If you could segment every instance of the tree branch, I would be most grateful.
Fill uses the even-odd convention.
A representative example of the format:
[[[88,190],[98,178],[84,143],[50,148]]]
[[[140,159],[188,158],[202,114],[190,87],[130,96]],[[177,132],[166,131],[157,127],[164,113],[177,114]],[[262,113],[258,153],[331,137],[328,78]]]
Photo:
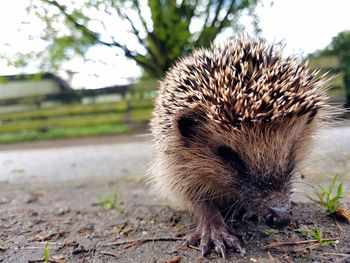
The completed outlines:
[[[128,49],[126,46],[119,43],[114,40],[111,42],[107,42],[100,39],[98,34],[92,31],[85,26],[77,22],[71,15],[66,12],[66,8],[58,3],[56,0],[48,0],[47,3],[52,4],[52,5],[57,7],[66,18],[71,23],[84,34],[91,38],[95,41],[95,43],[104,45],[110,47],[115,47],[119,48],[124,51],[125,56],[134,60],[135,62],[148,71],[158,74],[157,69],[157,67],[146,62],[145,56],[142,55],[135,51],[134,52]]]
[[[90,38],[94,39],[95,41],[98,40],[98,34],[92,31],[85,26],[77,22],[71,15],[66,12],[66,7],[61,5],[55,0],[47,0],[46,2],[58,8],[63,15],[67,18],[70,23],[71,23],[82,32],[82,33]]]
[[[203,26],[204,24],[203,28],[207,27],[207,25],[210,15],[210,7],[212,6],[213,2],[213,0],[209,0],[207,6],[205,13],[208,15],[206,17]]]
[[[218,18],[219,14],[221,10],[221,8],[224,2],[224,0],[220,0],[215,11],[215,15],[214,18],[211,23],[210,27],[215,27],[215,24]],[[232,0],[231,4],[232,3],[236,2],[234,1],[236,0]]]
[[[121,45],[121,44],[113,40],[112,42],[106,42],[98,39],[96,43],[101,44],[110,47],[117,47],[123,50],[124,53],[126,57],[127,57],[134,60],[136,62],[142,67],[149,71],[153,72],[157,72],[157,68],[153,65],[150,64],[145,61],[145,56],[142,55],[136,52],[134,52],[128,49],[125,45]]]
[[[131,19],[126,15],[124,14],[118,9],[117,12],[119,15],[119,16],[128,21],[130,26],[131,26],[133,34],[137,37],[139,43],[146,48],[146,42],[145,44],[144,39],[141,38],[140,33],[136,28],[133,23]]]
[[[232,1],[228,10],[225,16],[220,22],[219,26],[217,28],[219,32],[226,26],[227,22],[229,22],[228,20],[228,16],[234,11],[235,7],[235,0],[232,0]]]
[[[137,12],[139,18],[144,28],[144,29],[147,33],[151,33],[148,30],[146,21],[144,19],[142,15],[141,10],[139,4],[137,0],[133,0],[133,4],[135,5]]]
[[[138,1],[136,0],[132,0],[133,3],[136,8],[137,13],[140,20],[142,24],[145,31],[146,31],[147,35],[152,41],[153,43],[159,51],[160,46],[160,42],[158,37],[154,34],[154,29],[153,31],[149,31],[148,29],[146,20],[144,19],[142,15],[140,6]],[[144,45],[144,46],[150,54],[155,61],[160,65],[162,64],[160,60],[159,62],[160,55],[155,54],[151,48],[150,49],[149,45]]]
[[[128,16],[124,14],[118,9],[117,11],[120,16],[124,19],[126,19],[129,23],[132,29],[133,34],[135,35],[138,40],[138,41],[147,51],[154,61],[158,61],[159,62],[156,55],[155,54],[148,46],[144,39],[141,38],[140,33],[136,27],[134,26],[133,22]]]
[[[190,21],[194,15],[195,11],[196,6],[197,8],[198,2],[200,0],[195,0],[194,4],[192,6],[189,2],[187,5],[186,0],[183,0],[181,3],[180,8],[179,6],[178,10],[181,10],[186,17],[189,22],[191,22]]]

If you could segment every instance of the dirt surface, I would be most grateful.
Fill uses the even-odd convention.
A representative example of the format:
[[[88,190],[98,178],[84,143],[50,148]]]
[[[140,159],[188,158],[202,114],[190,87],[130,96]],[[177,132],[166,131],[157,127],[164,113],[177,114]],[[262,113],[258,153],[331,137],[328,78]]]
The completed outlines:
[[[167,262],[223,262],[214,252],[208,258],[202,258],[196,248],[182,247],[183,239],[194,227],[188,214],[149,194],[144,177],[146,167],[151,159],[151,146],[144,135],[138,136],[111,136],[92,138],[74,139],[0,146],[0,262],[44,262],[42,254],[47,243],[50,262]],[[277,231],[255,222],[231,222],[235,228],[241,230],[247,253],[244,258],[231,250],[228,254],[226,262],[350,262],[350,225],[343,222],[338,222],[315,205],[301,203],[307,201],[304,194],[312,192],[315,185],[328,183],[337,172],[348,190],[350,183],[350,126],[341,126],[325,130],[316,139],[316,146],[310,158],[298,173],[295,182],[296,189],[292,200],[299,202],[294,209],[294,221],[285,229]],[[310,251],[305,247],[314,243],[267,249],[263,247],[272,242],[284,241],[288,242],[312,239],[305,234],[294,232],[298,227],[313,229],[316,224],[321,230],[325,238],[336,237],[340,242],[335,246],[318,247]],[[110,195],[113,200],[113,191],[119,197],[114,209],[104,208],[96,204]],[[346,193],[349,201],[350,193],[349,189]],[[298,253],[295,249],[305,250]],[[114,190],[119,188],[119,194]]]
[[[187,248],[182,246],[183,238],[193,227],[187,213],[162,203],[147,192],[144,180],[139,177],[124,176],[115,181],[100,181],[95,178],[54,184],[43,183],[33,184],[23,184],[3,183],[0,195],[0,262],[43,262],[44,247],[47,241],[50,262],[164,262],[181,258],[181,260],[172,262],[224,262],[214,252],[208,258],[202,258],[196,248]],[[350,262],[350,225],[337,221],[313,204],[298,204],[294,209],[294,219],[287,229],[277,231],[253,222],[233,222],[234,226],[242,231],[247,254],[244,258],[231,250],[228,254],[226,262]],[[264,250],[264,246],[272,242],[305,240],[312,239],[305,234],[294,232],[298,227],[305,227],[312,229],[315,225],[319,226],[325,238],[336,237],[339,242],[336,247],[326,246],[309,251],[306,244]],[[108,209],[95,204],[104,199],[118,187],[120,191],[117,209]],[[149,242],[134,242],[130,244],[118,244],[125,241],[155,239]],[[305,248],[303,252],[294,252],[299,248]]]

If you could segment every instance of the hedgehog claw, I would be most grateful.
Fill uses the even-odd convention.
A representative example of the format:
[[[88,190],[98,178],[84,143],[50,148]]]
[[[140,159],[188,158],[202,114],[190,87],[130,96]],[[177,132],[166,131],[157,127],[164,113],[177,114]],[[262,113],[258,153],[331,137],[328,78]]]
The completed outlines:
[[[200,237],[199,233],[195,232],[196,233],[191,234],[186,240],[184,243],[185,246],[194,246],[199,242],[200,238]]]
[[[209,226],[198,228],[197,231],[188,237],[185,243],[187,246],[192,245],[192,246],[196,245],[200,242],[200,249],[203,256],[208,255],[213,247],[218,254],[225,260],[226,250],[228,248],[234,249],[242,255],[244,255],[245,251],[242,247],[239,240],[235,235],[231,229],[225,225],[217,226],[209,225]]]
[[[216,240],[214,240],[215,250],[218,254],[220,254],[223,259],[225,259],[226,247],[224,243],[224,242]]]
[[[209,246],[207,245],[209,244],[202,244],[201,246],[201,250],[202,256],[205,256],[209,254],[210,250]]]
[[[210,233],[208,232],[203,232],[202,236],[201,237],[200,244],[202,255],[205,256],[210,253],[211,244]]]

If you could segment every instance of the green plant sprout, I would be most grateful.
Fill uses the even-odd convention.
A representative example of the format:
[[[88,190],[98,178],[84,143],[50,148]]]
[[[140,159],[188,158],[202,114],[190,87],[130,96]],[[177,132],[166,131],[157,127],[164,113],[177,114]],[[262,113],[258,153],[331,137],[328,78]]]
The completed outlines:
[[[317,241],[321,247],[331,246],[335,246],[336,245],[336,241],[325,241],[323,240],[323,236],[321,231],[318,226],[315,225],[314,228],[314,230],[311,230],[307,228],[299,228],[293,231],[296,231],[294,232],[304,233],[308,234],[311,237],[317,240]],[[310,246],[309,248],[311,249]]]
[[[50,262],[49,261],[49,252],[48,243],[46,242],[44,247],[43,254],[45,262],[46,263]]]
[[[329,213],[333,214],[337,212],[341,207],[341,199],[343,199],[343,184],[339,183],[336,191],[336,195],[334,192],[336,183],[339,175],[337,174],[332,180],[332,181],[328,189],[319,185],[319,189],[314,192],[316,196],[316,198],[311,197],[307,195],[307,198],[311,200],[313,202],[319,205],[323,208]]]
[[[103,200],[99,199],[97,203],[99,206],[109,210],[112,209],[114,209],[120,213],[123,213],[125,210],[125,205],[120,205],[119,202],[119,196],[120,192],[119,187],[115,187],[114,191],[108,194],[106,198]]]

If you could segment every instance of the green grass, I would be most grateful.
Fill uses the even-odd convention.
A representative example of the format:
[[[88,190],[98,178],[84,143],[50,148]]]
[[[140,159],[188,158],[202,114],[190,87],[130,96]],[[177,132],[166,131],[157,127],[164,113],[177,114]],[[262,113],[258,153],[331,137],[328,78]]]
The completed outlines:
[[[69,137],[72,135],[62,135],[64,130],[68,130],[64,133],[70,133],[74,129],[74,136],[80,136],[86,132],[93,130],[92,135],[96,135],[100,129],[99,127],[119,126],[126,123],[144,123],[148,122],[151,116],[152,108],[148,107],[142,108],[139,104],[139,107],[128,112],[105,112],[107,113],[94,112],[89,114],[79,115],[69,115],[55,116],[44,119],[27,119],[13,118],[16,120],[0,123],[0,143],[11,141],[15,141],[13,138],[18,137],[20,141],[37,139],[41,136],[43,138],[54,138],[56,134],[60,134],[56,137]],[[28,111],[28,115],[33,114]]]
[[[138,109],[146,109],[152,108],[153,104],[152,100],[143,100],[133,100],[129,102],[122,101],[115,103],[93,104],[82,105],[82,104],[63,105],[46,108],[33,109],[24,111],[5,113],[0,113],[0,121],[3,123],[22,120],[41,120],[58,117],[67,116],[77,116],[97,114],[110,113],[121,113],[126,111],[129,105],[135,110]]]
[[[0,134],[14,132],[18,132],[22,131],[25,132],[38,131],[42,131],[60,128],[70,128],[84,126],[88,126],[101,125],[111,123],[121,123],[123,119],[123,114],[112,114],[110,113],[105,115],[97,115],[75,116],[66,116],[62,117],[43,120],[34,120],[36,121],[28,120],[23,120],[4,124],[0,125]]]
[[[329,245],[335,246],[336,242],[334,241],[324,241],[322,232],[321,231],[318,226],[315,225],[314,228],[314,230],[311,230],[307,228],[299,228],[295,230],[296,232],[303,233],[307,234],[309,237],[316,239],[320,246],[322,247],[331,246]]]
[[[24,120],[1,124],[0,125],[0,134],[21,132],[25,132],[40,131],[38,132],[48,131],[52,129],[66,128],[70,128],[86,126],[93,126],[111,124],[121,124],[129,118],[131,122],[147,122],[150,118],[152,109],[140,109],[131,111],[130,118],[127,113],[118,113],[94,114],[79,116],[66,116],[41,120]]]
[[[98,135],[117,134],[131,132],[130,128],[123,124],[104,124],[106,125],[90,126],[86,126],[61,128],[57,128],[50,130],[46,132],[35,131],[11,133],[6,133],[0,134],[0,143],[3,144],[13,143],[15,142],[32,141],[46,139],[61,138],[80,137]]]
[[[328,56],[326,57],[310,58],[309,61],[309,68],[314,69],[321,69],[320,74],[325,74],[323,73],[329,72],[328,75],[329,77],[334,76],[334,77],[331,82],[330,80],[329,86],[331,88],[327,90],[327,95],[332,98],[342,98],[345,96],[344,89],[344,81],[343,79],[344,77],[342,72],[340,72],[340,64],[339,59],[335,56]]]
[[[113,209],[122,214],[125,210],[125,205],[121,205],[119,201],[119,197],[120,191],[119,186],[115,187],[113,191],[108,194],[105,199],[101,200],[100,198],[97,203],[100,207],[110,210]]]
[[[312,68],[331,68],[336,69],[340,67],[340,63],[339,59],[335,56],[328,56],[326,57],[310,58],[309,61],[309,67]]]
[[[0,122],[0,144],[47,139],[76,137],[98,135],[115,134],[126,133],[132,130],[127,126],[130,124],[140,124],[148,122],[151,117],[152,107],[151,101],[136,101],[130,102],[132,110],[128,112],[121,112],[123,102],[117,105],[113,104],[80,105],[62,106],[25,112],[10,113],[6,118],[8,120]],[[2,116],[6,116],[3,112]]]
[[[132,121],[137,122],[142,122],[142,123],[146,122],[150,120],[152,111],[153,110],[151,107],[150,109],[136,110],[132,111],[131,113],[131,117]]]
[[[48,243],[46,242],[43,250],[43,254],[45,262],[46,263],[50,262],[49,261],[49,252]]]
[[[62,105],[45,108],[33,109],[24,111],[4,113],[0,113],[0,144],[46,139],[75,137],[112,134],[126,133],[131,131],[130,125],[147,123],[151,117],[151,113],[153,108],[153,101],[149,99],[134,99],[130,101],[123,101],[115,103],[93,104],[83,105],[79,104],[67,105]]]
[[[335,190],[335,186],[339,175],[336,175],[332,180],[330,185],[327,189],[321,186],[320,185],[318,190],[317,188],[314,193],[316,197],[313,197],[307,196],[311,201],[319,205],[329,213],[332,214],[336,213],[337,211],[341,206],[341,201],[343,198],[343,184],[338,182],[338,186]]]

